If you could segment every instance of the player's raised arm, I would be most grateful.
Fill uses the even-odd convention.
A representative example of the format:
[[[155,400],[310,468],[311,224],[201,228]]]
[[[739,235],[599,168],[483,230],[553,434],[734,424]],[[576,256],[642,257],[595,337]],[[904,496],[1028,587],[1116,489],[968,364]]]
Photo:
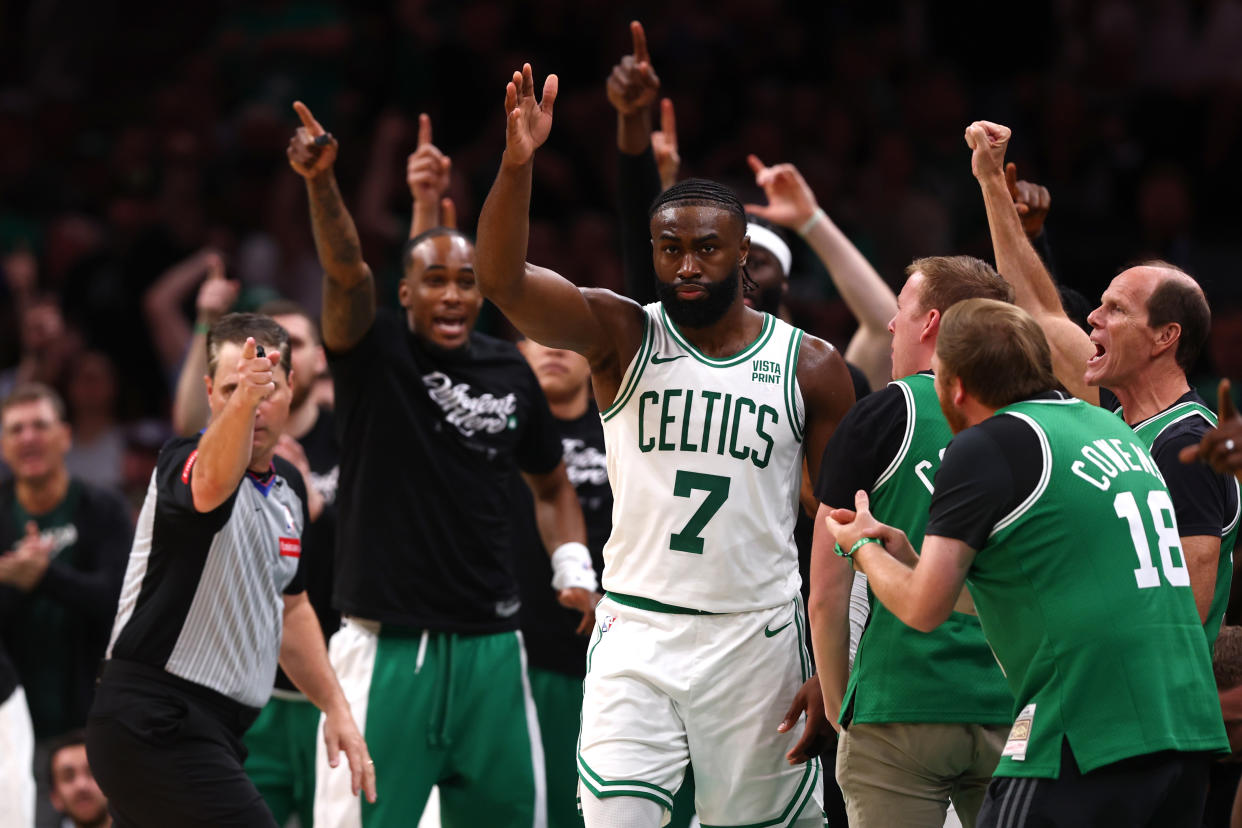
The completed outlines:
[[[891,345],[892,336],[887,327],[897,312],[897,297],[868,261],[819,206],[813,192],[794,165],[785,163],[768,167],[753,153],[747,160],[768,200],[768,205],[749,204],[746,211],[793,230],[802,235],[823,263],[847,307],[858,321],[859,327],[848,344],[845,357],[860,368],[873,388],[882,388],[892,377]]]
[[[333,351],[346,351],[355,345],[369,329],[375,317],[375,292],[372,272],[362,258],[361,245],[355,225],[343,202],[333,171],[338,145],[336,139],[322,127],[304,104],[299,101],[293,105],[302,123],[287,147],[287,156],[292,167],[306,182],[313,230],[319,261],[324,270],[322,328],[324,344]]]
[[[997,271],[1014,286],[1016,304],[1034,316],[1043,330],[1051,347],[1056,378],[1074,395],[1096,405],[1099,400],[1099,390],[1087,385],[1083,378],[1087,360],[1096,352],[1085,332],[1069,319],[1062,306],[1055,283],[1025,232],[1006,177],[1004,157],[1011,132],[1007,127],[986,121],[976,121],[966,129],[966,141],[972,152],[972,170],[981,188],[993,243]]]
[[[525,263],[529,229],[529,212],[534,154],[549,136],[559,79],[550,74],[544,84],[542,98],[536,99],[532,69],[527,63],[520,72],[515,72],[506,89],[506,145],[497,177],[481,210],[477,235],[475,269],[482,293],[497,305],[522,333],[549,347],[569,349],[585,355],[595,368],[614,347],[593,313],[591,305],[577,287],[554,272]]]

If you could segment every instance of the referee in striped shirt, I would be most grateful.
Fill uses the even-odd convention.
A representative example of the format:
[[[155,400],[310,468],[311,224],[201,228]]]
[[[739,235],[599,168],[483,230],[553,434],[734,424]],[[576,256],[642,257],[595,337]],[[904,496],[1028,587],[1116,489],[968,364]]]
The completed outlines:
[[[243,768],[245,751],[241,738],[269,697],[278,661],[292,681],[325,713],[324,737],[333,768],[346,751],[355,795],[361,789],[374,802],[374,767],[327,657],[318,623],[304,591],[300,562],[301,535],[308,523],[305,484],[293,466],[274,454],[290,408],[287,333],[269,317],[232,313],[209,332],[207,391],[212,418],[201,436],[170,441],[162,450],[140,515],[104,669],[86,729],[89,760],[118,826],[276,826],[275,820]]]

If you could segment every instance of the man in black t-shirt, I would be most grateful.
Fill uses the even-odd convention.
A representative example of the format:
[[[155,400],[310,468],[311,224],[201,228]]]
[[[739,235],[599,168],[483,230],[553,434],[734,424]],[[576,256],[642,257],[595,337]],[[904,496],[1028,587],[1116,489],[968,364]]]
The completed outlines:
[[[472,331],[482,302],[473,273],[473,246],[462,234],[439,227],[415,237],[407,244],[399,296],[404,315],[375,310],[375,283],[333,176],[336,143],[298,102],[302,126],[287,148],[292,168],[306,179],[316,243],[325,272],[323,334],[334,379],[338,434],[342,448],[334,604],[347,618],[331,644],[332,661],[367,735],[386,794],[375,806],[354,804],[321,770],[316,789],[315,825],[408,826],[418,820],[431,787],[438,784],[445,819],[459,824],[528,825],[546,820],[540,740],[518,629],[520,598],[512,571],[514,482],[521,473],[534,493],[540,534],[553,555],[554,585],[561,603],[581,611],[583,630],[593,624],[594,577],[578,500],[565,472],[557,426],[534,376],[511,344]]]
[[[90,763],[119,823],[130,825],[216,825],[277,826],[271,813],[243,769],[242,735],[267,700],[278,661],[301,690],[325,713],[324,748],[335,766],[343,749],[350,763],[349,785],[375,799],[374,770],[348,705],[329,664],[318,624],[304,591],[300,559],[302,533],[308,522],[306,489],[298,470],[274,453],[289,412],[288,336],[272,319],[248,313],[224,317],[208,334],[207,391],[213,418],[200,437],[173,439],[161,451],[139,520],[99,688],[86,726]]]

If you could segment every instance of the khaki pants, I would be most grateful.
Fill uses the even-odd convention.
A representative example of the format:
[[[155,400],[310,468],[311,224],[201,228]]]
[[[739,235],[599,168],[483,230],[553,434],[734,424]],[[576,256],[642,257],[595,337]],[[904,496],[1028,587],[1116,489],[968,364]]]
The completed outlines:
[[[850,828],[942,828],[950,799],[964,828],[973,827],[1009,730],[1007,726],[925,723],[855,724],[842,731],[837,753],[836,777],[844,796]]]

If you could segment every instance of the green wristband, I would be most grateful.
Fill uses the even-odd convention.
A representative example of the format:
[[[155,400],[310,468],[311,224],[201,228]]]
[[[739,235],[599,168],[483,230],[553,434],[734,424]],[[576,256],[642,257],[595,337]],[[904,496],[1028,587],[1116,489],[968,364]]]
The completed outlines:
[[[838,542],[834,544],[834,550],[837,555],[846,558],[853,559],[854,554],[864,545],[870,543],[879,543],[883,549],[885,545],[880,538],[870,537],[863,537],[854,543],[847,553]]]
[[[210,332],[211,326],[201,322],[197,322],[194,326],[193,330],[194,334],[201,334],[205,336]]]

